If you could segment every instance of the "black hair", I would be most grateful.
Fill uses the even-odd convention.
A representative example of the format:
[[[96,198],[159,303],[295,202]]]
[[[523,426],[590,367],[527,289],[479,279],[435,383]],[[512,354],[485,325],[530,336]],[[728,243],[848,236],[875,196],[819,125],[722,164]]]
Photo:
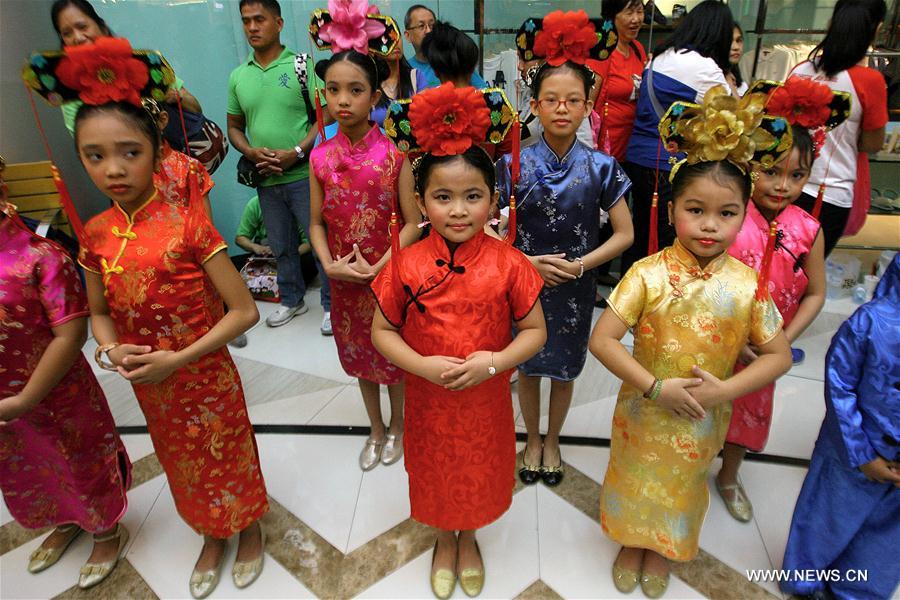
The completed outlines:
[[[566,62],[558,66],[552,66],[548,63],[544,63],[539,67],[532,80],[531,85],[532,96],[536,99],[539,97],[541,87],[545,79],[551,75],[561,72],[570,71],[574,73],[581,78],[583,84],[586,97],[590,98],[590,93],[594,83],[594,77],[593,73],[589,68],[567,60]]]
[[[801,167],[808,170],[811,169],[815,158],[815,149],[812,137],[808,129],[798,125],[792,125],[791,127],[793,142],[793,148],[797,149],[799,153]]]
[[[260,5],[276,17],[280,17],[282,16],[280,3],[276,0],[240,0],[239,5],[239,11],[248,5]]]
[[[605,20],[611,20],[615,19],[616,15],[627,8],[635,7],[635,8],[639,7],[643,8],[643,4],[642,0],[602,0],[601,17]]]
[[[78,148],[78,137],[79,125],[90,117],[102,114],[114,113],[121,118],[136,128],[151,141],[154,155],[158,154],[162,143],[160,131],[156,122],[148,110],[126,102],[111,102],[100,105],[81,104],[75,116],[74,137],[76,152],[80,155]]]
[[[884,0],[837,0],[829,26],[824,38],[810,53],[809,58],[817,68],[827,76],[831,77],[859,63],[865,55],[876,34],[878,26],[885,18],[887,7]]]
[[[51,17],[54,28],[62,44],[62,36],[58,22],[60,13],[70,6],[74,7],[96,23],[101,31],[108,36],[112,36],[113,32],[102,18],[98,14],[88,0],[55,0],[51,7]]]
[[[382,107],[388,106],[392,100],[407,98],[411,98],[415,92],[412,80],[412,67],[404,56],[401,55],[399,62],[398,85],[396,92],[398,98],[391,98],[382,87],[382,94],[377,106]],[[382,86],[389,74],[390,69],[385,61],[385,74],[382,80]]]
[[[459,29],[447,23],[438,21],[433,28],[423,39],[421,51],[439,79],[447,79],[470,78],[478,65],[479,59],[479,49],[473,40]]]
[[[415,165],[415,190],[424,197],[430,175],[436,166],[447,164],[460,160],[479,171],[483,176],[490,193],[494,191],[496,184],[496,176],[493,162],[487,152],[478,145],[473,145],[460,155],[439,156],[427,153],[422,156]]]
[[[699,55],[713,59],[725,74],[730,70],[729,54],[733,35],[734,21],[730,8],[719,0],[705,0],[692,9],[684,18],[674,31],[671,36],[654,49],[654,56],[660,56],[665,50],[672,49],[681,52],[696,51]]]
[[[426,10],[430,12],[433,18],[437,18],[433,10],[421,4],[413,4],[407,11],[404,18],[404,28],[408,30],[411,24],[411,16],[414,11],[422,9]]]
[[[740,69],[739,64],[730,64],[729,70],[733,77],[734,77],[735,83],[738,88],[743,84],[743,78]],[[739,24],[735,21],[733,30],[737,29],[740,33],[743,38],[743,30]]]
[[[745,206],[751,196],[752,182],[749,172],[745,173],[728,160],[713,161],[699,162],[691,165],[687,164],[681,165],[671,183],[673,203],[681,196],[685,188],[694,181],[706,177],[711,177],[718,184],[724,186],[735,186],[741,194]]]
[[[359,53],[355,50],[346,50],[335,54],[326,61],[320,61],[316,63],[315,68],[316,75],[324,82],[326,79],[326,75],[331,66],[339,62],[349,62],[361,69],[366,76],[366,79],[373,91],[379,90],[388,73],[388,68],[386,64],[382,59],[366,54]]]

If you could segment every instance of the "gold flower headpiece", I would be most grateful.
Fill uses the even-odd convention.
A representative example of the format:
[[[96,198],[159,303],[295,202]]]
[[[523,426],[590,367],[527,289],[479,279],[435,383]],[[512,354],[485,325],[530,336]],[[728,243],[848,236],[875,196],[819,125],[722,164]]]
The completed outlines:
[[[754,85],[741,99],[730,95],[723,86],[716,86],[707,91],[701,104],[682,102],[673,103],[660,122],[659,127],[661,138],[666,150],[673,155],[684,153],[687,157],[679,160],[674,156],[669,160],[675,163],[670,175],[670,180],[674,178],[679,167],[683,164],[727,160],[746,173],[754,162],[767,168],[776,163],[791,149],[792,143],[791,131],[786,120],[780,117],[773,117],[765,114],[765,106],[772,88],[767,85]]]

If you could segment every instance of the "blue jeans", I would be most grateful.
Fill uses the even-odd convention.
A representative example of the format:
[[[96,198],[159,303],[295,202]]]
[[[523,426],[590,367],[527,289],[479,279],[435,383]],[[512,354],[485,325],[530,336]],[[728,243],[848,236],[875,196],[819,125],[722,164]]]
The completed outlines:
[[[300,256],[297,249],[300,243],[298,228],[298,223],[308,235],[310,220],[309,179],[302,179],[294,182],[262,187],[257,189],[264,223],[267,231],[267,240],[277,261],[277,279],[282,305],[292,307],[301,303],[307,290],[302,275]],[[330,311],[330,291],[328,279],[317,257],[316,265],[322,285],[320,296],[324,310]]]

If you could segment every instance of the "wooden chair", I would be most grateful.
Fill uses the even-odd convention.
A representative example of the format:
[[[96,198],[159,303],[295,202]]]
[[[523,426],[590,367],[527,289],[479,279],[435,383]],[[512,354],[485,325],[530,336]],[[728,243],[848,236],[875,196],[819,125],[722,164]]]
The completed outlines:
[[[75,237],[60,201],[60,196],[54,183],[51,172],[51,163],[46,161],[28,163],[8,164],[3,173],[3,178],[9,189],[8,201],[16,206],[19,214],[39,221],[38,233],[44,237],[51,226],[55,226],[69,235]]]

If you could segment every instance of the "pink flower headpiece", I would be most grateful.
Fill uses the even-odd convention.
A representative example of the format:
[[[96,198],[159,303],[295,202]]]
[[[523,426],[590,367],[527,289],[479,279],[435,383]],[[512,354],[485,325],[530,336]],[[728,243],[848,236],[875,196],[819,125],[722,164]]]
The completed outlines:
[[[308,31],[319,49],[329,49],[335,53],[347,50],[354,50],[365,55],[370,52],[384,56],[390,53],[399,41],[399,29],[391,17],[378,14],[377,7],[368,5],[367,0],[328,0],[328,11],[314,10]]]

